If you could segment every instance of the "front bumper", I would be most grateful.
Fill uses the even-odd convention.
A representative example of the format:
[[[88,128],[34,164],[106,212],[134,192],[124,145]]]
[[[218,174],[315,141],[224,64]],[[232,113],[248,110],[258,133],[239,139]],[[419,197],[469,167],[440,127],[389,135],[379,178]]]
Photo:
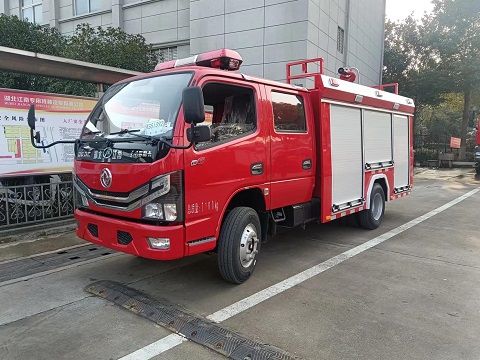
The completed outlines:
[[[78,223],[76,231],[77,236],[83,239],[108,248],[122,252],[146,258],[157,260],[168,260],[177,259],[185,256],[184,252],[185,246],[185,229],[183,225],[169,226],[161,226],[149,225],[106,217],[93,214],[77,209],[75,212],[75,217]],[[156,238],[170,238],[170,249],[166,250],[152,249],[147,241],[147,237]]]

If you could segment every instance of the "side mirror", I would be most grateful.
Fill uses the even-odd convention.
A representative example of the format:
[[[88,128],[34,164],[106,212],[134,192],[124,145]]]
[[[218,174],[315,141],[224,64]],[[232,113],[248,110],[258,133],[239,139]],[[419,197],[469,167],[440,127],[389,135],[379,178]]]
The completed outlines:
[[[197,127],[192,127],[187,129],[187,137],[188,141],[192,143],[196,143],[210,141],[211,139],[211,130],[209,126],[199,126]]]
[[[34,104],[31,104],[29,109],[27,117],[28,125],[29,126],[31,130],[35,130],[35,108]]]
[[[39,131],[35,132],[35,108],[34,104],[31,104],[28,113],[27,118],[28,126],[30,127],[31,131],[31,141],[33,146],[36,147],[34,143],[39,144],[40,142],[40,135]]]
[[[189,124],[195,124],[202,123],[205,119],[204,100],[202,91],[200,87],[196,86],[194,87],[189,87],[184,89],[182,95],[184,116],[185,122]]]

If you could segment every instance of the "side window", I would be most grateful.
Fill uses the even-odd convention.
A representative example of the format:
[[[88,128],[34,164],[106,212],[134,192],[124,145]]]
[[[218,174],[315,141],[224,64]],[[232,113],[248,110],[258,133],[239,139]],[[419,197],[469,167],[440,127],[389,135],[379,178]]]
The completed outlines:
[[[272,91],[271,95],[272,101],[274,126],[275,132],[299,132],[303,133],[307,132],[306,125],[305,111],[303,101],[301,96],[277,92]]]
[[[195,148],[199,150],[207,148],[236,139],[254,132],[256,128],[256,117],[254,91],[250,88],[220,83],[208,83],[203,87],[203,91],[206,114],[206,120],[202,125],[211,127],[212,137],[210,141],[196,144]]]

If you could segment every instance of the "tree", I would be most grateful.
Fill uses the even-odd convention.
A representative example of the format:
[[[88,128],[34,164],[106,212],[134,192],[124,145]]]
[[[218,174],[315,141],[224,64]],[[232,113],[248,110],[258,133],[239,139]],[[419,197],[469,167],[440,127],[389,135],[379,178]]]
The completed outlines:
[[[156,63],[156,58],[151,47],[141,35],[131,35],[124,32],[120,29],[110,28],[94,28],[87,24],[82,24],[77,27],[75,34],[71,37],[64,37],[57,29],[33,24],[22,20],[15,16],[8,16],[0,14],[0,46],[4,46],[29,51],[58,56],[142,72],[152,71]],[[0,72],[0,80],[3,87],[18,89],[87,96],[93,96],[95,92],[95,85],[80,81],[65,80],[33,75]]]
[[[67,45],[67,40],[56,28],[44,27],[22,20],[15,16],[7,16],[0,13],[0,46],[15,48],[27,51],[36,52],[52,55],[61,56],[64,52]],[[0,71],[0,82],[2,87],[17,89],[27,90],[46,91],[55,83],[55,79],[39,76],[35,76],[17,73],[13,73]]]
[[[446,79],[453,91],[457,91],[463,94],[463,112],[462,117],[460,159],[464,161],[466,153],[466,141],[469,113],[471,109],[472,95],[480,90],[480,2],[476,0],[433,0],[434,8],[432,15],[424,25],[429,30],[426,36],[426,49],[431,53],[431,57],[437,60],[439,69],[450,76]]]
[[[131,70],[142,72],[147,72],[152,71],[157,62],[151,45],[147,44],[143,36],[128,34],[118,28],[108,28],[104,29],[100,27],[93,28],[89,24],[85,23],[77,26],[75,34],[69,40],[66,49],[65,56],[74,59]]]
[[[385,35],[383,83],[388,83],[397,82],[400,86],[400,94],[414,99],[417,111],[424,106],[437,104],[441,101],[443,93],[450,91],[447,87],[444,80],[445,74],[436,66],[436,62],[426,50],[425,43],[426,35],[425,37],[426,29],[410,15],[404,22],[395,22],[387,21],[385,29]]]

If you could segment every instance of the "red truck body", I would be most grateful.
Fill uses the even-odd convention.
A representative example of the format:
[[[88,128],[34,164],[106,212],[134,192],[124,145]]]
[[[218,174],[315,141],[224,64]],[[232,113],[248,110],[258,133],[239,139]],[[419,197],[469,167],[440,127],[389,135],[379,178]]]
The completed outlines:
[[[480,116],[478,119],[476,135],[476,145],[474,158],[475,162],[475,167],[477,175],[480,174]]]
[[[155,72],[128,79],[118,84],[126,87],[137,81],[175,74],[192,74],[186,87],[202,87],[205,104],[213,107],[212,139],[222,131],[229,101],[234,105],[240,93],[247,93],[252,101],[248,104],[253,121],[250,130],[217,142],[212,140],[202,147],[195,145],[186,149],[170,148],[157,160],[130,163],[113,161],[108,147],[88,150],[93,154],[96,150],[103,154],[94,162],[90,153],[77,155],[74,166],[74,180],[77,190],[78,208],[74,213],[78,223],[77,234],[82,239],[122,252],[151,259],[170,260],[218,249],[220,271],[226,280],[236,283],[246,280],[253,270],[261,242],[279,226],[291,227],[302,226],[311,221],[327,222],[349,215],[357,217],[363,227],[376,228],[383,215],[384,203],[409,194],[413,183],[412,125],[414,106],[412,100],[381,90],[367,87],[307,70],[312,61],[298,62],[288,66],[288,82],[303,78],[311,80],[312,89],[262,79],[212,67],[218,59],[242,62],[235,52],[224,50],[203,55],[204,62],[197,60],[193,66],[182,62],[161,64]],[[148,208],[164,217],[174,209],[173,221],[145,219],[145,207],[154,195],[155,186],[168,192],[168,197],[175,188],[175,206],[159,203]],[[170,141],[175,145],[188,147],[187,130],[191,126],[184,121],[184,108],[180,105]],[[302,67],[296,76],[292,76],[295,66]],[[245,226],[238,228],[235,224],[245,220]],[[322,59],[314,59],[318,63],[323,67]],[[236,122],[238,128],[245,125]],[[161,244],[156,249],[152,244]]]
[[[476,145],[479,146],[480,146],[480,116],[478,119],[476,135]]]

